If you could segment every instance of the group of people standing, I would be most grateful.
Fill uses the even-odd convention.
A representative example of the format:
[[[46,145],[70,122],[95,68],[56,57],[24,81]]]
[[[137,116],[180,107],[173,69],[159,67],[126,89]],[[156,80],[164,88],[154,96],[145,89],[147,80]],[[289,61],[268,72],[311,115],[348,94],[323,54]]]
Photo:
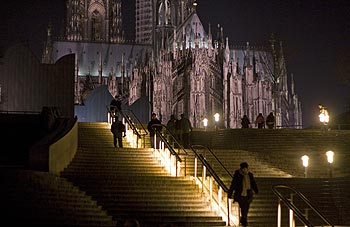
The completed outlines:
[[[265,124],[267,125],[268,129],[273,129],[274,127],[275,122],[275,118],[273,114],[273,112],[269,112],[271,113],[267,116],[266,121],[265,120],[264,116],[260,112],[256,118],[255,123],[255,124],[257,127],[258,128],[265,128]],[[241,121],[242,128],[249,128],[250,126],[250,122],[248,117],[246,116],[248,115],[244,115]]]
[[[173,145],[174,139],[175,139],[179,141],[184,148],[188,148],[190,145],[190,133],[192,132],[193,128],[189,119],[183,114],[181,114],[179,119],[176,118],[175,115],[172,115],[166,125],[166,126],[168,130],[164,132],[166,134],[168,138],[168,142]],[[155,133],[154,129],[157,130],[162,130],[162,126],[152,126],[155,124],[161,124],[161,122],[157,117],[156,113],[152,113],[151,119],[148,124],[147,128],[150,134],[152,148],[154,148],[154,137]]]
[[[167,123],[167,127],[170,132],[177,139],[178,139],[183,146],[184,148],[188,148],[190,145],[191,144],[190,139],[190,133],[192,132],[193,128],[189,119],[183,114],[181,114],[180,117],[180,119],[176,119],[174,115],[171,115],[171,117],[169,121]]]
[[[175,138],[185,148],[189,148],[190,144],[190,133],[192,132],[193,128],[189,119],[182,113],[179,120],[172,114],[166,125],[167,129],[165,132],[166,135],[170,144],[173,144]],[[126,128],[119,118],[119,114],[118,114],[121,110],[121,99],[117,96],[110,102],[110,111],[112,118],[112,122],[111,131],[113,134],[114,147],[123,147],[122,137],[125,137],[126,130],[124,129]],[[161,120],[158,119],[156,114],[152,112],[151,119],[148,123],[147,128],[149,132],[151,141],[151,147],[155,148],[155,143],[154,139],[156,134],[155,130],[163,131],[162,126]],[[259,128],[265,128],[265,123],[269,129],[273,129],[275,122],[275,118],[272,111],[267,117],[266,122],[262,113],[259,113],[255,121],[255,125]],[[250,124],[251,124],[247,115],[244,115],[241,121],[242,128],[250,128]],[[159,126],[152,126],[156,124]]]

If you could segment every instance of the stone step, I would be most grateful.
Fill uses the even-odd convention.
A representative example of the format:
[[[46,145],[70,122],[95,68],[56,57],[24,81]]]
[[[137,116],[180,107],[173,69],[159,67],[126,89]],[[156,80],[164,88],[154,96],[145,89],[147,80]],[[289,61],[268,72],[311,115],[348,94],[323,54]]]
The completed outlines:
[[[0,198],[3,207],[2,212],[2,220],[13,225],[18,224],[22,224],[40,226],[115,226],[115,223],[109,215],[99,205],[83,192],[69,182],[65,179],[48,173],[15,169],[2,169],[0,177],[1,184],[0,191]]]

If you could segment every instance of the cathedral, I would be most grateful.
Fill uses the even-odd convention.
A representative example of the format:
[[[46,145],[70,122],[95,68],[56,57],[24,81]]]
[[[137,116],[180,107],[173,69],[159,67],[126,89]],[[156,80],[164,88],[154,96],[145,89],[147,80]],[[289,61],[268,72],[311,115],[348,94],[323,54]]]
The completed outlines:
[[[302,128],[301,104],[294,90],[293,74],[288,78],[282,43],[272,36],[267,47],[256,47],[249,43],[239,44],[224,36],[223,28],[218,25],[211,29],[211,25],[203,26],[196,10],[197,1],[193,0],[135,0],[135,12],[122,12],[122,0],[66,0],[66,17],[64,33],[61,37],[52,37],[52,27],[48,27],[46,44],[43,52],[42,63],[51,64],[68,54],[75,53],[75,106],[84,105],[85,100],[94,89],[105,86],[113,97],[117,96],[121,98],[124,104],[131,108],[140,100],[146,100],[142,111],[155,112],[165,125],[172,115],[178,117],[182,114],[188,117],[195,128],[204,128],[203,122],[205,118],[214,123],[214,114],[218,113],[220,117],[219,128],[240,128],[242,115],[247,115],[254,128],[255,117],[261,112],[265,117],[271,112],[275,114],[276,128]],[[135,41],[126,40],[123,28],[125,24],[122,19],[123,13],[135,13]]]

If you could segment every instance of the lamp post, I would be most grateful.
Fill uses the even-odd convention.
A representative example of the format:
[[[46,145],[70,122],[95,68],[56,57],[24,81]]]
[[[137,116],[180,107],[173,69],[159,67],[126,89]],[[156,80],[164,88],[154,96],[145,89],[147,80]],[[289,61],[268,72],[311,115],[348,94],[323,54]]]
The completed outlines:
[[[220,114],[219,113],[215,113],[214,115],[215,125],[215,130],[217,130],[219,120],[220,116]]]
[[[332,169],[332,165],[334,158],[334,152],[332,151],[327,151],[326,153],[327,159],[329,166],[329,176],[331,179],[333,175],[332,171],[333,173]]]
[[[203,124],[206,132],[208,124],[208,119],[206,118],[203,119]]]
[[[307,178],[307,169],[309,162],[309,157],[307,155],[303,155],[301,158],[303,166],[304,166],[304,177]]]
[[[321,104],[319,104],[319,111],[320,109],[319,119],[322,125],[323,129],[324,130],[326,131],[329,120],[329,116],[327,108],[325,107]]]

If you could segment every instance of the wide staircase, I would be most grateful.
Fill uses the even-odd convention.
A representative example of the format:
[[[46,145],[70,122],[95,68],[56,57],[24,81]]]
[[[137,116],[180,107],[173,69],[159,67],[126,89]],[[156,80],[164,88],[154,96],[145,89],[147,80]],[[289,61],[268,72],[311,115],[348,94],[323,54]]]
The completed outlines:
[[[194,170],[195,154],[191,149],[186,149],[187,154],[181,154],[184,175],[175,177],[167,172],[153,149],[147,148],[132,148],[125,137],[123,140],[124,148],[113,148],[113,138],[107,123],[79,123],[79,146],[75,157],[66,169],[58,176],[42,172],[3,168],[1,172],[1,196],[3,207],[3,220],[14,225],[21,224],[44,226],[122,226],[126,219],[137,219],[143,227],[161,227],[170,224],[176,226],[225,226],[226,222],[213,206],[207,195],[192,176],[196,172],[201,179],[203,169],[199,163],[196,171]],[[204,157],[228,188],[232,174],[242,161],[247,161],[257,180],[259,191],[252,202],[248,218],[250,227],[264,227],[277,226],[277,217],[279,200],[272,190],[274,185],[286,185],[295,188],[305,195],[334,226],[350,226],[350,175],[348,162],[350,158],[349,146],[350,134],[343,131],[322,133],[303,130],[243,130],[221,130],[207,133],[194,131],[193,142],[197,144],[210,145],[212,153],[205,149],[195,151]],[[316,226],[325,226],[324,222],[309,210],[291,192],[289,200],[301,207]],[[324,156],[326,149],[332,149],[335,153],[333,178],[329,176],[329,166]],[[300,157],[305,154],[310,155],[309,175],[305,177]],[[282,204],[282,226],[289,226],[289,209]],[[305,226],[297,218],[295,226]],[[233,203],[233,210],[237,212],[237,203]],[[214,185],[214,193],[218,193],[218,186]],[[145,141],[146,147],[149,147],[149,141]]]
[[[104,123],[79,123],[79,149],[75,157],[71,163],[61,174],[62,177],[66,178],[88,194],[102,206],[113,218],[120,226],[128,219],[137,219],[140,223],[142,227],[147,227],[162,226],[166,224],[172,224],[176,226],[225,226],[226,224],[219,215],[212,210],[207,200],[202,196],[198,187],[195,182],[186,177],[175,177],[168,174],[160,164],[159,160],[154,157],[153,149],[147,148],[127,148],[127,141],[124,139],[125,148],[114,148],[111,134],[109,130],[109,125]]]
[[[129,218],[134,218],[140,221],[142,226],[160,226],[169,222],[177,226],[220,226],[225,224],[212,208],[203,194],[193,180],[195,156],[191,149],[187,149],[187,154],[180,155],[186,167],[186,177],[173,177],[166,172],[154,154],[152,149],[129,148],[119,149],[114,149],[112,145],[112,138],[108,124],[100,123],[80,123],[79,128],[80,137],[79,142],[79,151],[70,165],[61,175],[73,182],[99,203],[118,224]],[[288,185],[298,189],[312,201],[332,223],[339,225],[350,224],[350,220],[345,214],[350,212],[350,193],[344,190],[350,183],[345,171],[336,171],[342,177],[330,178],[326,177],[329,170],[315,167],[311,171],[312,177],[305,178],[302,174],[304,170],[298,153],[295,148],[301,146],[295,141],[288,139],[293,132],[283,131],[278,137],[268,131],[255,130],[251,132],[254,136],[263,137],[264,141],[268,140],[289,145],[283,145],[283,153],[274,144],[271,149],[273,155],[279,154],[278,158],[269,159],[265,157],[269,152],[257,150],[261,145],[261,141],[251,142],[246,149],[223,149],[219,146],[212,150],[223,166],[231,173],[238,168],[240,162],[247,161],[258,182],[260,193],[256,195],[249,214],[249,222],[251,226],[277,226],[277,219],[278,199],[272,191],[274,185]],[[228,187],[232,177],[226,173],[208,151],[200,151]],[[320,140],[316,138],[321,135],[315,133],[313,139],[311,135],[307,139],[310,148],[319,146]],[[285,206],[282,210],[282,226],[289,226],[289,211]],[[342,142],[346,141],[346,134],[342,138],[339,134],[336,138],[341,138],[339,143],[337,139],[332,143],[337,147],[341,147]],[[317,217],[313,217],[313,221],[322,225],[322,221]],[[347,151],[340,150],[341,157],[347,157]],[[282,163],[286,163],[288,168],[277,168]],[[226,146],[232,145],[232,140],[226,139]],[[197,173],[200,177],[203,171],[197,166]],[[243,135],[238,140],[242,141],[248,135]],[[125,148],[129,144],[124,140]],[[293,159],[292,155],[299,156]],[[267,148],[267,142],[263,147]],[[301,222],[296,223],[301,226]],[[282,157],[286,155],[287,159]]]

